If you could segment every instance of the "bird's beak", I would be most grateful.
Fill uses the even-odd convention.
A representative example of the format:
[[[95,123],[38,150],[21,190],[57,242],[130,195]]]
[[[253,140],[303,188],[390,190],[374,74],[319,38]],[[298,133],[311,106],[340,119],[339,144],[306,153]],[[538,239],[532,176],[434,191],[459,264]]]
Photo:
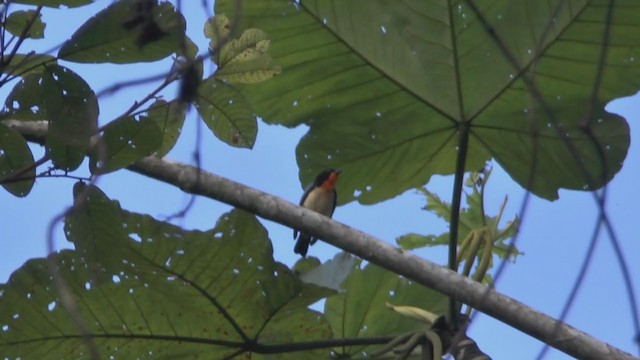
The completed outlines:
[[[338,175],[343,171],[341,169],[337,169],[333,172],[337,173],[335,174]]]

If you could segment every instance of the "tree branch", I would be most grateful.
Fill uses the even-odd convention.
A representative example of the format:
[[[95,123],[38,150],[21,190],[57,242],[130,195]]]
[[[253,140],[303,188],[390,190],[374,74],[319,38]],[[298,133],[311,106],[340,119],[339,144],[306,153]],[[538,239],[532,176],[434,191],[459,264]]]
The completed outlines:
[[[248,211],[261,217],[317,236],[328,243],[430,288],[449,296],[505,323],[575,358],[588,359],[632,360],[637,358],[572,327],[562,323],[558,324],[556,320],[521,303],[457,273],[394,247],[372,236],[274,196],[243,185],[189,165],[153,157],[146,157],[127,168],[146,176],[175,186],[186,192],[214,199]],[[4,123],[20,132],[30,141],[43,144],[47,131],[47,122],[24,122],[8,120]]]

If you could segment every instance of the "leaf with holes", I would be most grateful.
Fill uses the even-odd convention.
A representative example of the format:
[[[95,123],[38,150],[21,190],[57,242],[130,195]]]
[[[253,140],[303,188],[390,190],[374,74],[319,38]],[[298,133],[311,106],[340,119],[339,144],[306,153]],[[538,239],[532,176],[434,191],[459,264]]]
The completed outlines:
[[[185,21],[181,14],[175,9],[171,3],[164,1],[158,4],[133,0],[122,0],[114,3],[89,20],[72,35],[71,39],[64,43],[58,54],[59,58],[70,61],[84,63],[114,63],[118,64],[155,61],[165,58],[171,54],[179,51],[181,40],[184,36],[185,28]]]
[[[635,93],[640,87],[640,43],[636,40],[640,29],[640,2],[633,0],[615,2],[612,19],[607,19],[607,7],[597,2],[535,1],[447,2],[416,0],[399,2],[359,0],[353,1],[332,0],[295,2],[283,0],[250,1],[243,4],[242,11],[236,15],[235,0],[218,0],[214,12],[240,17],[238,31],[256,27],[268,33],[271,41],[269,53],[284,71],[273,80],[252,86],[238,86],[264,121],[292,127],[306,123],[311,128],[296,147],[301,183],[307,184],[324,168],[341,168],[344,174],[338,186],[341,204],[355,200],[371,205],[425,184],[436,174],[453,174],[459,155],[466,157],[466,170],[476,170],[493,158],[519,184],[546,199],[557,199],[559,188],[596,190],[608,182],[620,169],[629,145],[629,128],[624,119],[603,109],[611,99]],[[600,66],[603,49],[607,60]],[[603,41],[608,29],[611,37]]]
[[[27,195],[31,190],[35,181],[36,169],[33,156],[28,146],[26,141],[20,133],[0,123],[0,176],[1,184],[7,191],[16,196],[23,197]],[[19,172],[20,174],[12,176]]]
[[[152,154],[161,147],[163,139],[163,134],[160,129],[157,121],[149,117],[143,115],[136,119],[133,117],[126,117],[118,119],[110,123],[105,127],[102,135],[96,146],[94,146],[90,155],[90,169],[93,174],[102,174],[114,171],[125,167],[143,158]]]
[[[77,249],[58,252],[54,259],[59,273],[76,300],[77,311],[102,358],[137,358],[143,353],[166,359],[189,358],[228,358],[243,352],[251,356],[268,351],[270,346],[331,338],[331,328],[320,314],[307,308],[311,304],[335,292],[315,286],[304,284],[284,265],[274,261],[266,230],[253,215],[237,209],[222,215],[214,228],[208,231],[189,231],[144,215],[127,212],[96,188],[79,185],[75,189],[75,209],[65,218],[65,232]],[[0,353],[9,358],[86,358],[86,341],[61,304],[45,259],[32,259],[12,274],[8,283],[0,285]]]
[[[58,168],[68,171],[76,169],[82,162],[89,148],[91,136],[97,131],[98,104],[95,94],[86,82],[78,75],[67,68],[56,65],[48,65],[39,76],[42,80],[43,107],[50,123],[45,146],[48,154],[53,162]]]
[[[241,93],[237,91],[234,87],[219,80],[214,77],[211,77],[200,85],[195,104],[197,110],[203,120],[216,137],[228,144],[235,147],[253,148],[258,131],[257,124],[257,120],[249,104]]]
[[[2,117],[17,120],[31,121],[32,120],[48,120],[49,118],[46,107],[44,103],[45,99],[44,94],[46,90],[42,85],[42,73],[33,73],[27,75],[15,85],[5,100],[5,105],[2,111]]]
[[[408,321],[401,315],[388,308],[385,303],[399,304],[419,307],[432,313],[443,314],[446,308],[447,301],[446,297],[432,290],[408,280],[392,272],[369,263],[362,270],[358,261],[342,285],[343,291],[338,295],[328,298],[325,304],[325,313],[333,329],[335,337],[348,338],[386,336],[398,335],[405,332],[419,330],[425,325],[416,321]],[[359,357],[364,353],[375,351],[375,347],[363,345],[347,347],[335,348],[334,352],[346,358]]]

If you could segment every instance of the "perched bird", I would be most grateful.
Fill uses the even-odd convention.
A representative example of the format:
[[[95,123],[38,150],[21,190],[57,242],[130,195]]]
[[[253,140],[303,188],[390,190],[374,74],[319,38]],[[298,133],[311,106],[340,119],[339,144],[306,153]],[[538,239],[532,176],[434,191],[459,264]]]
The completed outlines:
[[[335,209],[337,200],[337,195],[335,187],[340,170],[328,169],[320,173],[316,178],[314,182],[307,187],[300,201],[300,206],[304,207],[322,214],[326,216],[331,217]],[[317,240],[317,238],[313,238],[309,235],[301,233],[294,229],[293,234],[294,239],[298,238],[294,248],[294,252],[305,257],[307,253],[309,245],[313,245]]]

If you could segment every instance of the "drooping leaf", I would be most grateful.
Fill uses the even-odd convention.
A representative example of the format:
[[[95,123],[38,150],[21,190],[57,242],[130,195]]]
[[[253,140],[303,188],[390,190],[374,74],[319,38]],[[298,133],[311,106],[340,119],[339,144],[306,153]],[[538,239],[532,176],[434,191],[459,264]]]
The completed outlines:
[[[417,321],[408,321],[401,315],[388,308],[385,303],[401,304],[407,306],[419,307],[433,313],[440,314],[445,312],[447,299],[443,295],[375,265],[369,264],[361,270],[357,263],[342,286],[346,292],[328,298],[325,304],[325,314],[331,324],[335,337],[346,338],[385,336],[391,336],[422,328],[424,325]],[[375,351],[375,347],[361,346],[334,348],[336,354],[354,356]]]
[[[11,0],[12,3],[20,4],[35,5],[54,8],[58,8],[62,6],[69,7],[69,8],[78,7],[90,4],[95,0]]]
[[[255,142],[258,130],[256,118],[251,107],[242,94],[231,85],[219,80],[214,77],[210,77],[200,85],[195,105],[198,112],[204,121],[214,134],[219,139],[232,146],[239,147],[252,148]]]
[[[98,108],[97,100],[93,91],[81,77],[67,68],[56,65],[50,65],[41,73],[43,102],[45,112],[50,123],[45,146],[48,154],[53,162],[58,168],[69,171],[76,169],[82,162],[89,148],[91,136],[95,134],[97,128]]]
[[[298,261],[294,267],[294,270],[300,273],[299,276],[302,281],[338,291],[342,288],[340,286],[353,268],[356,262],[356,258],[348,253],[340,252],[332,259],[323,264],[319,264],[309,269],[305,269],[305,263],[312,262],[318,259],[314,259],[303,258]]]
[[[607,18],[607,7],[595,2],[516,2],[505,0],[474,3],[481,13],[477,14],[464,3],[415,0],[398,3],[379,0],[293,2],[284,0],[246,1],[239,15],[235,13],[235,0],[220,0],[215,2],[215,12],[239,17],[238,30],[258,28],[270,35],[270,54],[284,72],[273,80],[240,89],[265,122],[296,126],[306,122],[311,128],[298,145],[297,152],[301,183],[308,184],[319,171],[328,167],[344,169],[344,176],[339,184],[340,202],[376,203],[428,182],[433,174],[453,174],[460,145],[459,129],[469,126],[466,169],[479,169],[492,157],[522,186],[547,199],[555,199],[559,188],[592,190],[603,186],[620,168],[629,144],[629,129],[624,119],[604,111],[604,105],[614,98],[632,94],[640,88],[640,48],[636,35],[640,30],[640,3],[634,0],[615,2],[611,22]],[[605,64],[600,63],[605,29],[611,25]],[[530,79],[543,101],[533,96],[524,79]],[[593,90],[602,64],[600,88]],[[516,68],[502,50],[506,48]],[[485,20],[492,31],[487,31],[481,20]]]
[[[30,24],[28,31],[24,34],[26,38],[39,39],[44,38],[45,25],[42,21],[41,14],[33,10],[28,10],[26,11],[16,11],[8,15],[5,23],[5,27],[8,32],[15,36],[21,36],[29,24]]]
[[[114,63],[118,64],[155,61],[166,57],[180,50],[181,39],[185,36],[185,21],[181,14],[175,9],[171,3],[164,1],[157,5],[152,2],[144,2],[133,0],[125,0],[115,2],[89,20],[78,30],[73,34],[72,38],[63,45],[59,52],[59,57],[65,60],[84,63]]]
[[[26,141],[19,132],[0,123],[0,180],[18,180],[11,177],[17,172],[22,172],[17,177],[26,180],[18,181],[6,181],[1,184],[7,191],[16,196],[23,197],[29,193],[33,186],[35,180],[36,168],[34,165],[34,159]]]
[[[93,174],[102,174],[114,171],[125,167],[144,157],[152,154],[159,149],[163,142],[163,133],[160,129],[158,121],[146,116],[141,116],[137,119],[133,117],[126,117],[118,119],[108,124],[105,128],[100,140],[94,148],[90,155],[90,169]]]
[[[330,338],[332,333],[328,324],[317,312],[307,309],[308,305],[332,292],[312,285],[305,285],[283,265],[274,261],[266,231],[253,215],[237,210],[224,214],[211,231],[188,231],[150,217],[121,210],[117,202],[110,200],[98,189],[79,186],[75,190],[77,208],[67,217],[65,231],[77,248],[56,253],[57,268],[76,301],[77,311],[95,342],[101,357],[134,358],[147,354],[166,359],[224,358],[248,348],[248,356],[258,356],[249,349],[255,345],[286,344]],[[81,358],[87,356],[86,343],[62,306],[44,259],[32,259],[11,275],[7,284],[0,286],[0,353],[11,358]],[[99,263],[100,276],[96,277],[94,263]]]
[[[43,64],[55,64],[56,60],[53,56],[47,55],[28,53],[30,54],[15,54],[10,60],[8,64],[0,65],[0,72],[10,75],[24,77],[35,72],[41,72],[44,68]]]

